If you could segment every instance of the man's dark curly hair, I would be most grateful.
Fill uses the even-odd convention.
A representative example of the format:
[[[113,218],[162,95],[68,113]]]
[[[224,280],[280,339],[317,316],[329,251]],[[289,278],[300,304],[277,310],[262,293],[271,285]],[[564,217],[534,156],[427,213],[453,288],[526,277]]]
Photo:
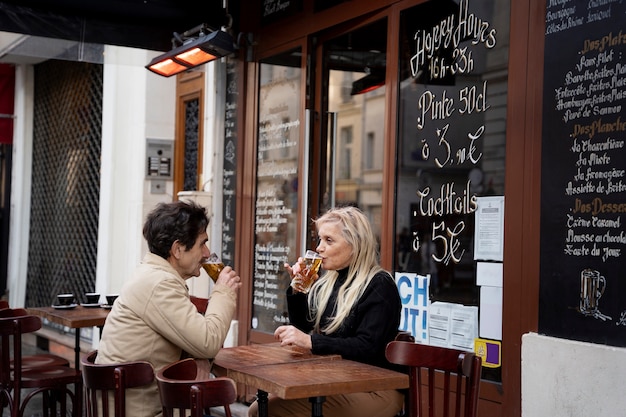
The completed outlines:
[[[206,231],[209,221],[205,208],[193,202],[177,201],[169,203],[159,203],[148,215],[143,228],[143,235],[147,242],[150,252],[151,252],[165,259],[169,257],[172,244],[177,240],[188,250],[194,245],[198,236],[202,233]]]

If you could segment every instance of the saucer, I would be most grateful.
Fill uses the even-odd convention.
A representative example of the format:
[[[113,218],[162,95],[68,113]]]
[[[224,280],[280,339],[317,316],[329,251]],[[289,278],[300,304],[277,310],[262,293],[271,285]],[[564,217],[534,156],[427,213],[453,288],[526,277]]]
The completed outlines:
[[[72,309],[78,306],[74,302],[73,304],[67,305],[52,305],[53,308],[62,310],[67,309]]]
[[[80,304],[82,307],[89,308],[99,307],[101,306],[100,303],[82,303]]]
[[[112,305],[105,304],[101,304],[100,307],[106,309],[111,309],[112,307]]]

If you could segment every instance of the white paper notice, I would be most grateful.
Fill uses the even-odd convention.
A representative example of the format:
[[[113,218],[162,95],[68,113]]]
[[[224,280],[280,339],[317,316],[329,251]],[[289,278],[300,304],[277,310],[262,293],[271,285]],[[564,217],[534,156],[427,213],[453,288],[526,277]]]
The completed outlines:
[[[474,339],[478,337],[478,307],[474,306],[464,306],[459,304],[440,302],[435,302],[431,304],[429,311],[429,344],[431,345],[473,351],[474,345]]]
[[[450,347],[452,348],[473,351],[474,347],[474,341],[478,336],[478,307],[474,306],[469,306],[455,305],[451,312],[451,330]]]
[[[481,286],[480,291],[480,337],[495,340],[502,340],[502,287]]]
[[[488,197],[477,197],[477,209],[475,212],[475,230],[474,241],[475,245],[474,256],[474,260],[484,260],[503,261],[503,255],[504,215],[504,196],[492,196]]]
[[[476,285],[483,286],[502,287],[503,283],[503,264],[499,262],[477,262],[476,280]]]
[[[429,344],[435,346],[448,347],[450,336],[451,304],[439,302],[433,302],[429,309],[428,325],[429,337]]]

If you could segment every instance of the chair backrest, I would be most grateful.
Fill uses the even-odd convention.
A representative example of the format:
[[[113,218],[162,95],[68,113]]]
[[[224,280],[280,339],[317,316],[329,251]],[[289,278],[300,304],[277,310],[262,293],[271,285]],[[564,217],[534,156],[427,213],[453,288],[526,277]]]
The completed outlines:
[[[15,345],[14,348],[14,354],[19,353],[18,361],[21,361],[21,334],[14,334],[19,329],[15,326],[19,325],[11,320],[10,322],[6,322],[2,325],[1,338],[2,356],[0,364],[0,381],[4,387],[10,380],[10,369],[12,369],[11,363],[12,359],[10,356],[11,335],[13,337],[14,345],[19,341],[18,352],[15,352]],[[0,309],[0,319],[6,319],[28,315],[27,310],[20,308],[13,309],[6,307],[8,308]],[[9,368],[5,368],[5,362],[9,364]],[[34,319],[35,323],[38,320]],[[40,325],[41,328],[41,322],[39,319]]]
[[[225,377],[211,378],[197,378],[197,366],[194,359],[188,358],[174,363],[157,372],[156,377],[159,388],[164,417],[173,417],[176,410],[179,410],[180,416],[185,416],[185,410],[191,410],[191,417],[201,417],[204,413],[209,414],[208,408],[223,406],[227,417],[232,417],[229,405],[234,403],[237,397],[236,386],[233,380]]]
[[[205,314],[208,304],[208,298],[203,298],[195,296],[191,295],[193,296],[190,296],[190,300],[196,307],[199,313],[204,314]]]
[[[397,341],[413,342],[416,340],[415,339],[410,332],[406,331],[398,331],[398,332],[394,340]]]
[[[115,364],[95,364],[97,350],[91,352],[81,360],[87,411],[87,417],[111,416],[124,417],[126,405],[126,389],[139,387],[151,384],[154,380],[154,371],[151,364],[145,361],[137,361]],[[113,397],[113,407],[111,407],[110,400],[111,392]]]
[[[4,309],[9,308],[9,304],[7,300],[0,300],[0,309]]]
[[[451,417],[476,417],[481,376],[481,358],[473,353],[459,350],[400,341],[393,341],[386,346],[386,358],[391,363],[408,366],[410,385],[407,410],[409,417],[432,417],[436,416]],[[422,384],[422,372],[427,376],[427,387]],[[457,380],[453,388],[452,384],[453,380]],[[426,415],[424,409],[428,410]]]
[[[0,318],[2,318],[15,317],[28,315],[28,313],[26,309],[20,308],[10,309],[12,308],[3,308],[5,309],[0,309]]]
[[[39,330],[42,326],[41,320],[38,316],[26,315],[25,309],[4,309],[0,318],[0,336],[2,339],[2,350],[0,362],[0,385],[5,388],[10,387],[16,388],[21,378],[22,364],[22,334],[29,333]],[[11,338],[13,341],[12,355],[9,348]],[[13,378],[11,374],[13,368]]]

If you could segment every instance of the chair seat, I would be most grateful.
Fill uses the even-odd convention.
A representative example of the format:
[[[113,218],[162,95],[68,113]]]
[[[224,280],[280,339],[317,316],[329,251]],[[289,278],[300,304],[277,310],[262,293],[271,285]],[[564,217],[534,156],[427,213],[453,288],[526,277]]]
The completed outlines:
[[[81,376],[80,371],[68,367],[58,366],[57,367],[37,368],[22,371],[22,387],[25,388],[62,387],[68,384],[72,384],[75,382],[76,378]]]
[[[22,369],[26,370],[34,368],[41,368],[58,366],[69,367],[69,361],[59,356],[52,354],[38,354],[34,355],[22,356]],[[10,366],[13,370],[13,361]]]

